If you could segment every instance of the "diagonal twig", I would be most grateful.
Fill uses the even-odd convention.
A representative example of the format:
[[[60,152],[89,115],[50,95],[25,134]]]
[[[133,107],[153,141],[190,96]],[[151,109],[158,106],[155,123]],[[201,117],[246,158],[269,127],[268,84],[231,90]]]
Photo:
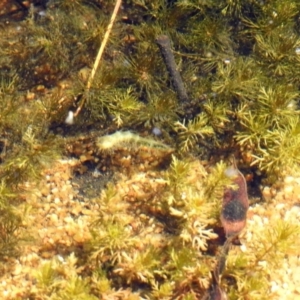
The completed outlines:
[[[87,83],[85,90],[85,94],[87,94],[88,93],[90,89],[95,75],[99,65],[102,56],[106,45],[108,40],[114,23],[119,9],[121,4],[122,0],[117,0],[111,17],[110,22],[105,33],[103,40],[100,47],[96,58],[91,72],[89,77]],[[75,118],[80,112],[84,105],[86,97],[83,97],[81,103],[74,114]]]

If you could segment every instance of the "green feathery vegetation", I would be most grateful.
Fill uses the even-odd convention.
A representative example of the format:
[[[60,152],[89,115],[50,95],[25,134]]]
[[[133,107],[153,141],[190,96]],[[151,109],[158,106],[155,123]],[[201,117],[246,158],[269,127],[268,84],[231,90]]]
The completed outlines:
[[[23,21],[1,23],[0,52],[0,248],[1,270],[5,270],[5,260],[10,256],[18,257],[25,242],[32,238],[24,225],[28,207],[23,198],[43,175],[43,170],[58,158],[70,157],[70,149],[76,139],[84,142],[83,136],[94,138],[87,147],[89,154],[97,156],[96,160],[88,165],[111,173],[113,178],[105,189],[96,191],[97,197],[90,201],[99,208],[90,225],[90,241],[79,245],[80,252],[64,257],[53,256],[35,270],[35,291],[22,299],[200,299],[211,285],[210,271],[214,269],[221,238],[216,232],[221,227],[219,218],[224,188],[233,182],[224,175],[227,160],[233,153],[241,166],[270,184],[284,175],[286,170],[297,169],[300,159],[300,117],[299,113],[300,53],[300,2],[296,0],[273,0],[267,1],[245,0],[179,0],[175,1],[153,0],[133,0],[123,1],[98,70],[88,93],[84,93],[88,76],[107,27],[115,1],[87,0],[49,0],[43,13],[32,5]],[[288,251],[292,251],[300,227],[283,222],[269,226],[254,242],[257,247],[243,254],[229,255],[227,268],[221,282],[230,299],[264,299],[268,290],[267,276]],[[170,38],[175,60],[189,98],[187,102],[179,100],[156,41],[162,33]],[[97,140],[116,131],[125,132],[137,132],[147,144],[124,146],[125,150],[116,149],[104,154],[97,146]],[[72,126],[64,123],[69,111],[74,112],[84,103]],[[148,149],[153,145],[164,145],[173,152],[163,153],[162,149]],[[126,175],[131,189],[120,189]],[[165,164],[152,164],[159,158],[165,158]],[[133,172],[126,172],[134,160]],[[114,160],[125,163],[123,169]],[[269,268],[262,268],[262,260]]]

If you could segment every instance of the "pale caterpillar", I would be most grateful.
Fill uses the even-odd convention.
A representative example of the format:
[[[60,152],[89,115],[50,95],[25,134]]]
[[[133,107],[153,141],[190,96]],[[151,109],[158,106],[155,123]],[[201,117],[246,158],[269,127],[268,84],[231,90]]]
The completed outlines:
[[[151,139],[142,137],[129,131],[118,131],[110,135],[106,135],[98,138],[97,141],[97,146],[100,150],[107,151],[113,151],[122,148],[136,148],[143,147],[152,148],[160,150],[171,150],[170,147],[158,141]]]

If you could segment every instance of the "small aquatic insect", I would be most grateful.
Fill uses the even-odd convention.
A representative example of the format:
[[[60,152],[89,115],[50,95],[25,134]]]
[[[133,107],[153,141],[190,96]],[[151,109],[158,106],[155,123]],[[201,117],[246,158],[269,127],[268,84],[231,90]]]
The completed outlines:
[[[225,170],[225,175],[231,178],[236,187],[230,187],[226,188],[224,192],[222,208],[221,215],[221,221],[227,238],[235,237],[242,231],[246,224],[246,218],[247,212],[249,205],[248,198],[246,181],[243,175],[237,168],[235,162],[232,163],[234,164]]]

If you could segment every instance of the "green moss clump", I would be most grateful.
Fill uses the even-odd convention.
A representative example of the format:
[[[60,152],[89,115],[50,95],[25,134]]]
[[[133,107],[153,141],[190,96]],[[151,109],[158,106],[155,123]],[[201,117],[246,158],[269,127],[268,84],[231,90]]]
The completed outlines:
[[[215,263],[212,257],[206,255],[208,248],[209,241],[217,237],[212,228],[217,222],[223,187],[230,181],[223,175],[225,164],[220,164],[209,176],[200,163],[196,163],[179,160],[173,157],[171,168],[165,172],[165,179],[158,181],[149,181],[150,186],[143,186],[138,179],[138,175],[133,176],[132,181],[133,186],[139,186],[138,190],[145,196],[139,196],[133,192],[131,198],[131,203],[125,202],[123,196],[113,185],[109,185],[97,201],[101,209],[92,228],[93,239],[89,247],[92,261],[97,263],[100,269],[104,267],[110,275],[114,288],[118,289],[125,285],[133,290],[140,285],[145,285],[146,289],[140,291],[141,296],[152,297],[159,300],[159,295],[168,294],[171,299],[189,291],[198,295],[203,294],[209,283],[207,277],[210,268]],[[152,198],[150,190],[156,191],[156,197]],[[152,224],[152,230],[147,230],[148,223]],[[198,171],[190,175],[191,168]],[[137,217],[143,214],[143,218]],[[216,183],[215,177],[219,178]]]
[[[270,295],[270,286],[267,278],[270,276],[271,270],[275,270],[283,263],[285,255],[288,253],[295,253],[297,246],[298,248],[297,241],[295,244],[295,238],[299,233],[299,226],[291,223],[288,221],[281,221],[276,224],[272,223],[272,227],[257,230],[261,233],[254,236],[253,246],[255,250],[248,253],[244,253],[232,255],[229,256],[227,270],[224,275],[224,278],[231,278],[235,280],[235,286],[232,286],[229,293],[230,299],[238,299],[242,294],[244,298],[259,299],[267,299]]]
[[[144,142],[139,153],[145,159],[147,146],[167,144],[174,153],[172,161],[159,166],[135,157],[138,166],[134,172],[113,177],[117,184],[110,184],[95,201],[99,207],[98,215],[91,227],[92,241],[81,246],[83,254],[79,263],[71,254],[67,266],[55,259],[49,260],[36,274],[38,292],[53,299],[90,299],[112,297],[126,299],[148,298],[161,299],[194,299],[203,295],[210,285],[209,275],[216,263],[215,229],[219,227],[219,216],[224,187],[233,183],[224,176],[226,158],[233,153],[245,169],[261,174],[269,182],[283,175],[285,169],[299,168],[300,154],[299,83],[300,71],[300,4],[296,0],[280,1],[180,0],[176,1],[150,0],[125,1],[114,26],[100,67],[90,89],[85,91],[87,77],[108,24],[114,1],[67,1],[49,0],[44,14],[39,14],[33,5],[26,19],[16,25],[9,23],[0,38],[0,209],[0,259],[18,249],[22,235],[22,193],[29,184],[38,180],[44,167],[62,155],[64,146],[83,134],[87,136],[92,128],[92,138],[101,140],[101,135],[129,131],[136,133]],[[282,224],[271,232],[253,253],[229,258],[229,266],[221,283],[233,299],[247,298],[262,299],[268,283],[253,279],[252,271],[260,278],[268,275],[258,264],[263,259],[270,263],[282,258],[285,249],[290,249],[290,240],[299,229]],[[162,58],[156,40],[161,33],[170,37],[172,51],[190,100],[186,102],[178,100]],[[92,148],[93,142],[87,147],[91,156],[97,153],[94,163],[104,172],[117,169],[102,161],[109,157]],[[121,162],[129,161],[138,152],[129,152],[137,146],[134,142],[126,144],[126,151],[112,151],[110,163],[116,154]],[[67,112],[76,110],[84,104],[72,127],[64,123]],[[128,190],[121,188],[126,176]]]

